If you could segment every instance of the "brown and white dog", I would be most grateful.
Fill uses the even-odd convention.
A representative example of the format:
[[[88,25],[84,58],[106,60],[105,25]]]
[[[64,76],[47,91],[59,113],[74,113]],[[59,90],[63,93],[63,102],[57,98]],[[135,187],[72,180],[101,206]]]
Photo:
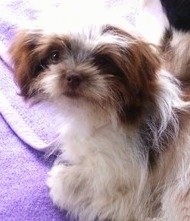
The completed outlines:
[[[141,37],[133,30],[109,23],[89,26],[85,28],[72,29],[49,33],[39,30],[26,30],[19,33],[12,44],[10,51],[15,73],[15,78],[20,88],[22,96],[26,99],[41,99],[53,102],[57,107],[66,120],[61,122],[59,151],[61,151],[60,158],[68,161],[69,165],[63,163],[53,166],[47,182],[50,189],[50,196],[55,204],[62,209],[66,209],[73,219],[78,217],[80,221],[104,220],[121,221],[167,220],[171,221],[189,220],[190,214],[190,146],[189,102],[183,100],[183,96],[178,80],[164,69],[161,61],[152,46],[143,41]]]

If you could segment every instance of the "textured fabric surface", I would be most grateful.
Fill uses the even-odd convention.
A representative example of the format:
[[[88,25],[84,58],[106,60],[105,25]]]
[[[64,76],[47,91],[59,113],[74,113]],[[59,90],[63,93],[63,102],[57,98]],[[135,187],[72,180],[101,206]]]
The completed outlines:
[[[47,120],[53,115],[53,111],[49,104],[42,103],[32,107],[30,107],[25,103],[23,101],[21,97],[17,95],[18,89],[14,83],[11,71],[11,67],[9,61],[7,53],[7,49],[14,34],[16,28],[18,28],[28,21],[31,21],[37,18],[39,11],[34,3],[37,1],[5,0],[7,1],[1,1],[0,6],[1,13],[0,18],[0,74],[0,111],[4,118],[17,135],[32,147],[38,149],[44,149],[47,145],[54,140],[56,136],[54,128],[52,128],[51,122]],[[28,136],[28,134],[32,134],[32,136]]]
[[[53,207],[52,203],[48,195],[48,190],[45,184],[46,180],[47,172],[52,163],[52,159],[46,159],[43,154],[29,147],[19,140],[11,130],[8,125],[4,122],[0,114],[0,127],[1,131],[0,148],[0,200],[1,198],[0,207],[0,221],[28,221],[32,220],[35,221],[67,220],[64,212],[60,212],[56,207]]]
[[[4,221],[9,220],[17,221],[43,220],[41,221],[62,220],[67,220],[65,213],[54,207],[48,195],[48,190],[45,183],[48,171],[53,162],[53,158],[45,158],[44,153],[38,150],[45,150],[54,145],[58,134],[55,131],[55,126],[52,122],[52,118],[55,114],[55,110],[47,103],[38,104],[32,107],[23,102],[22,98],[18,94],[18,89],[14,82],[11,67],[7,53],[7,49],[14,34],[16,29],[22,27],[23,24],[37,19],[40,11],[44,10],[44,4],[46,8],[56,8],[60,6],[61,0],[51,0],[47,1],[31,0],[1,0],[0,3],[0,180],[0,220]],[[127,1],[116,0],[107,1],[107,6],[118,6],[114,10],[119,10],[125,13],[127,19],[133,23],[137,0],[132,1],[124,7],[122,3]]]

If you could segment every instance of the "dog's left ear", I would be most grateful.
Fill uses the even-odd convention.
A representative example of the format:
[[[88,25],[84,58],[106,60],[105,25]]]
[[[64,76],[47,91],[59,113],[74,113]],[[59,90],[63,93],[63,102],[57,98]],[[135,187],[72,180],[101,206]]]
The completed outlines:
[[[14,39],[9,50],[9,51],[13,65],[13,68],[15,80],[18,85],[19,86],[21,91],[21,95],[25,98],[29,98],[31,95],[29,91],[30,87],[30,84],[32,80],[37,74],[40,70],[40,61],[37,50],[39,42],[39,38],[42,36],[38,33],[33,33],[29,32],[26,30],[27,31],[22,31],[17,34]]]
[[[133,121],[140,118],[147,108],[149,109],[152,104],[155,104],[155,93],[157,89],[157,77],[158,71],[160,67],[160,63],[158,57],[154,53],[148,44],[144,43],[145,42],[139,40],[133,43],[124,49],[124,55],[121,61],[121,66],[127,80],[127,88],[130,98],[127,103],[123,103],[124,111],[120,113],[121,118],[125,120],[129,121],[129,119]]]
[[[109,27],[106,31],[113,35],[117,39],[118,37],[118,43],[113,45],[112,47],[109,46],[104,48],[104,54],[107,50],[107,55],[109,55],[123,75],[123,82],[125,86],[125,91],[120,92],[123,94],[124,98],[120,99],[122,108],[119,113],[122,121],[127,121],[135,119],[139,117],[145,108],[147,102],[154,98],[154,94],[157,86],[157,77],[158,71],[160,67],[160,61],[158,57],[155,52],[155,49],[150,45],[145,42],[138,36],[134,36],[118,28],[114,27]],[[119,86],[117,91],[121,90]]]

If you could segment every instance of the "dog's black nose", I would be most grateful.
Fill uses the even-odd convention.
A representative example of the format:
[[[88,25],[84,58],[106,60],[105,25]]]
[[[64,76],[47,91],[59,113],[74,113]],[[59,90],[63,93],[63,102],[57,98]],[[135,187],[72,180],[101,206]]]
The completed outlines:
[[[66,75],[67,84],[74,89],[75,88],[79,86],[82,80],[82,78],[81,74],[80,74],[76,72],[68,72]]]

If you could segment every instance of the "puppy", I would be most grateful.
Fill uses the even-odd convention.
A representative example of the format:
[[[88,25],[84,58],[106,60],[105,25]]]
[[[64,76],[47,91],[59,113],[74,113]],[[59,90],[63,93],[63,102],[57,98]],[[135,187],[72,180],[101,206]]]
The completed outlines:
[[[64,117],[64,121],[60,121],[60,160],[67,161],[67,165],[63,163],[54,166],[50,172],[47,183],[50,190],[50,196],[54,204],[62,209],[66,209],[71,216],[72,220],[89,221],[97,220],[126,221],[165,220],[173,221],[188,220],[190,216],[190,146],[189,103],[183,100],[182,94],[178,80],[163,68],[162,62],[156,54],[154,48],[145,42],[135,30],[127,27],[123,28],[118,25],[110,23],[91,25],[85,28],[69,29],[64,29],[58,33],[54,32],[45,32],[41,30],[24,30],[17,35],[10,49],[16,81],[20,88],[21,94],[25,99],[39,99],[51,101],[58,109],[60,113]]]

